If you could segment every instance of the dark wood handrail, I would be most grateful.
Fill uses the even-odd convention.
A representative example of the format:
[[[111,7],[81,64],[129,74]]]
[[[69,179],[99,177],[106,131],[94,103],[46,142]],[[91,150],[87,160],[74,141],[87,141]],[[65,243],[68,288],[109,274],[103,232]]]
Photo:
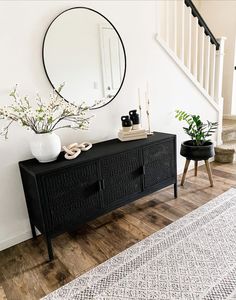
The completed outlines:
[[[206,35],[210,36],[210,39],[211,43],[216,45],[216,50],[219,50],[220,46],[220,45],[216,39],[213,34],[210,30],[206,23],[193,3],[191,0],[185,0],[185,5],[191,8],[192,14],[193,16],[198,18],[198,21],[199,25],[203,27]]]

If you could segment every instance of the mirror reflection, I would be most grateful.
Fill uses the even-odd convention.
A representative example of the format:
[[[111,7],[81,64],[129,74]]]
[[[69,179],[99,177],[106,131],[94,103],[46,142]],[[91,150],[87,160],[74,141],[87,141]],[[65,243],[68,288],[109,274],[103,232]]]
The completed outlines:
[[[78,103],[85,101],[87,105],[96,108],[103,106],[110,102],[120,90],[124,79],[126,66],[125,67],[126,58],[123,44],[118,33],[112,24],[104,17],[98,13],[90,9],[84,8],[73,8],[62,13],[51,23],[45,36],[43,48],[43,58],[45,70],[49,80],[54,88],[59,87],[65,81],[65,85],[60,95],[68,101]]]

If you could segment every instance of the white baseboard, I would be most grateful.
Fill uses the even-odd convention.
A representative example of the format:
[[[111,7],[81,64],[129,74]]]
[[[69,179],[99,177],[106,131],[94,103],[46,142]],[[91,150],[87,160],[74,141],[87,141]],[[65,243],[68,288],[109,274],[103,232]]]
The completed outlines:
[[[4,250],[20,243],[28,240],[32,238],[32,234],[31,230],[26,230],[26,231],[19,233],[16,235],[4,240],[0,241],[0,251]],[[36,228],[36,234],[39,235],[41,234]]]
[[[33,237],[31,231],[24,231],[26,232],[19,233],[19,234],[12,237],[8,239],[2,240],[0,243],[0,251],[1,251],[15,245],[27,240]]]

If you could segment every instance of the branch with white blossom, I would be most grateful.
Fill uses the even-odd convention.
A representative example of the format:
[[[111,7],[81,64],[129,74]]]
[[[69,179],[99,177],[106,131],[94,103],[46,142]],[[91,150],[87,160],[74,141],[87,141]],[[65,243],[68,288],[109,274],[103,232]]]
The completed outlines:
[[[0,130],[0,135],[4,136],[7,140],[10,126],[15,122],[16,122],[23,127],[30,129],[37,134],[52,132],[52,131],[64,128],[69,128],[85,130],[89,127],[90,120],[94,115],[87,115],[90,109],[97,106],[102,100],[98,101],[91,107],[87,106],[84,101],[78,105],[74,103],[70,103],[65,100],[59,95],[64,85],[63,83],[58,89],[58,91],[54,90],[50,95],[49,101],[44,102],[38,93],[37,93],[34,105],[31,104],[27,97],[21,97],[18,93],[16,85],[10,95],[13,100],[12,104],[8,106],[0,107],[0,119],[5,120],[9,123]],[[59,126],[61,122],[65,123]]]

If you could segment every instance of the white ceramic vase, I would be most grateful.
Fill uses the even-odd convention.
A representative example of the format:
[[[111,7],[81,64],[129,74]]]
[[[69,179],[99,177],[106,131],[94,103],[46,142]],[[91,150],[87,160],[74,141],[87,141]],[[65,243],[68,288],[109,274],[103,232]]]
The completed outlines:
[[[54,161],[56,160],[61,150],[61,142],[59,136],[54,133],[55,132],[49,132],[51,133],[34,134],[30,142],[30,148],[33,155],[40,163],[45,163],[49,162]]]

